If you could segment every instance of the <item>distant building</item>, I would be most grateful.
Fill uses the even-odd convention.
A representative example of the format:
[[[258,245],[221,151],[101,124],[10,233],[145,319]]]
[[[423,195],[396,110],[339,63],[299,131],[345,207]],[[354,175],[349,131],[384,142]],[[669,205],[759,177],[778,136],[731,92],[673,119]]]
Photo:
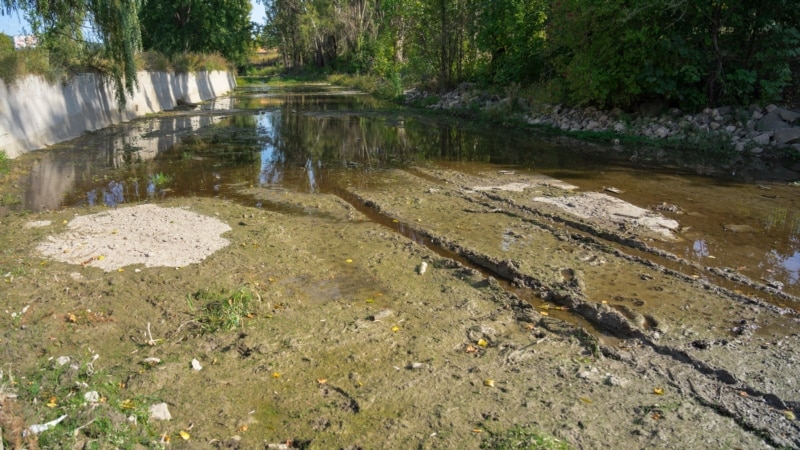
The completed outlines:
[[[30,48],[35,48],[38,44],[38,40],[37,36],[33,35],[18,35],[13,37],[14,45],[15,49]]]

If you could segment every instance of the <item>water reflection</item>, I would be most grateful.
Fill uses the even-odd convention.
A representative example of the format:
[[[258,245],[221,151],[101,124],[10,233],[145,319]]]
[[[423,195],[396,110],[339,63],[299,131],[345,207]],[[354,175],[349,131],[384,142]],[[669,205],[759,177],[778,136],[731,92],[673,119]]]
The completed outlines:
[[[235,96],[192,111],[180,111],[166,117],[144,119],[96,132],[38,154],[31,174],[25,204],[28,209],[38,210],[80,204],[113,206],[153,198],[202,195],[237,199],[242,186],[257,186],[302,192],[342,194],[352,187],[362,189],[382,184],[381,173],[385,168],[432,164],[467,172],[510,166],[522,172],[528,169],[563,179],[586,190],[602,190],[602,186],[616,186],[626,191],[625,200],[644,207],[669,201],[693,214],[674,217],[689,231],[682,236],[687,239],[666,250],[694,259],[740,269],[753,278],[775,279],[789,286],[800,285],[800,242],[800,215],[797,206],[787,206],[792,194],[759,191],[751,200],[740,192],[746,187],[726,185],[676,172],[630,169],[626,150],[597,144],[578,143],[562,138],[538,138],[529,132],[466,128],[448,119],[421,118],[384,107],[380,102],[366,95],[342,95],[342,89],[322,86],[283,88],[252,86],[240,89]],[[729,233],[722,230],[725,223],[744,224],[759,233]],[[500,245],[505,250],[516,244],[514,235],[505,232]],[[425,240],[408,231],[411,238],[420,242]],[[635,149],[642,158],[647,149]],[[164,182],[156,183],[155,176],[162,175]]]

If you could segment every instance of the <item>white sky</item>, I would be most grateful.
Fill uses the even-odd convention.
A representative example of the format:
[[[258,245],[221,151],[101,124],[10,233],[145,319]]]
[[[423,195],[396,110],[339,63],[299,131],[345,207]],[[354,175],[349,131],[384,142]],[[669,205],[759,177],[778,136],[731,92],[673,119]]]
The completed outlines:
[[[0,32],[11,36],[23,34],[26,31],[30,31],[30,29],[24,19],[25,18],[18,17],[16,13],[12,13],[11,15],[0,15]],[[257,3],[253,0],[250,0],[252,5],[251,21],[258,23],[263,23],[265,18],[265,9],[263,4]]]

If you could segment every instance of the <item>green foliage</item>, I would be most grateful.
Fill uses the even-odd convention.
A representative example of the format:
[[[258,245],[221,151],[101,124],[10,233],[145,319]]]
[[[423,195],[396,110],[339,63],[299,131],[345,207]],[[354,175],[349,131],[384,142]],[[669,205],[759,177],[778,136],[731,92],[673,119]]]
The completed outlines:
[[[146,50],[156,50],[174,58],[177,55],[191,55],[195,53],[218,54],[240,67],[245,65],[254,43],[249,15],[251,7],[249,0],[213,0],[209,1],[193,0],[147,0],[140,12],[143,45]],[[197,70],[191,56],[187,56],[172,63],[178,71]]]
[[[10,172],[11,166],[11,160],[7,155],[6,150],[0,149],[0,175],[4,175]]]
[[[532,450],[569,450],[571,447],[566,443],[550,436],[544,434],[530,427],[522,427],[518,426],[500,433],[489,433],[489,437],[482,441],[480,448],[484,449],[501,450],[523,449]]]
[[[656,2],[641,0],[623,3],[598,0],[566,0],[554,2],[548,31],[550,56],[568,88],[571,99],[577,103],[627,107],[650,98],[660,97],[687,108],[723,103],[734,104],[775,100],[790,80],[789,62],[798,55],[800,12],[786,0],[765,0],[757,2],[738,2],[726,4],[714,2],[660,0]]]
[[[157,441],[157,432],[148,425],[148,407],[154,400],[128,392],[125,388],[124,379],[95,366],[97,358],[88,358],[83,362],[73,360],[61,366],[52,359],[42,363],[39,369],[24,376],[13,378],[0,372],[0,391],[12,391],[17,395],[13,405],[7,399],[2,406],[6,412],[16,406],[18,421],[22,421],[22,416],[35,416],[44,423],[66,415],[64,420],[31,440],[38,441],[38,448],[71,448],[89,438],[95,448],[137,448],[141,445],[151,445]],[[11,442],[18,440],[22,433],[22,426],[6,427],[13,424],[15,418],[1,415],[4,435]],[[85,397],[90,392],[97,393],[95,397]]]
[[[214,332],[218,330],[231,330],[243,325],[243,319],[252,313],[251,305],[254,299],[252,291],[244,286],[231,293],[223,292],[211,292],[206,290],[200,291],[190,296],[189,301],[190,307],[194,308],[195,301],[202,303],[201,310],[201,316],[198,320],[202,325],[203,330],[207,332]]]

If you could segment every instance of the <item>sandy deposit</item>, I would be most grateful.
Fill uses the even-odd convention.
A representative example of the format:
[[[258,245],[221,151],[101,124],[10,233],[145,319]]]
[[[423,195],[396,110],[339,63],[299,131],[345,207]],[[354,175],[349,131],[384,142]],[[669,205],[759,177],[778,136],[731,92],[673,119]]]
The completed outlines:
[[[228,225],[214,218],[177,208],[165,208],[150,204],[115,209],[95,214],[76,217],[67,224],[68,231],[49,237],[36,248],[40,253],[58,261],[95,267],[108,271],[115,270],[131,265],[142,264],[147,267],[180,267],[199,262],[209,255],[229,244],[228,240],[219,235],[231,230]]]

